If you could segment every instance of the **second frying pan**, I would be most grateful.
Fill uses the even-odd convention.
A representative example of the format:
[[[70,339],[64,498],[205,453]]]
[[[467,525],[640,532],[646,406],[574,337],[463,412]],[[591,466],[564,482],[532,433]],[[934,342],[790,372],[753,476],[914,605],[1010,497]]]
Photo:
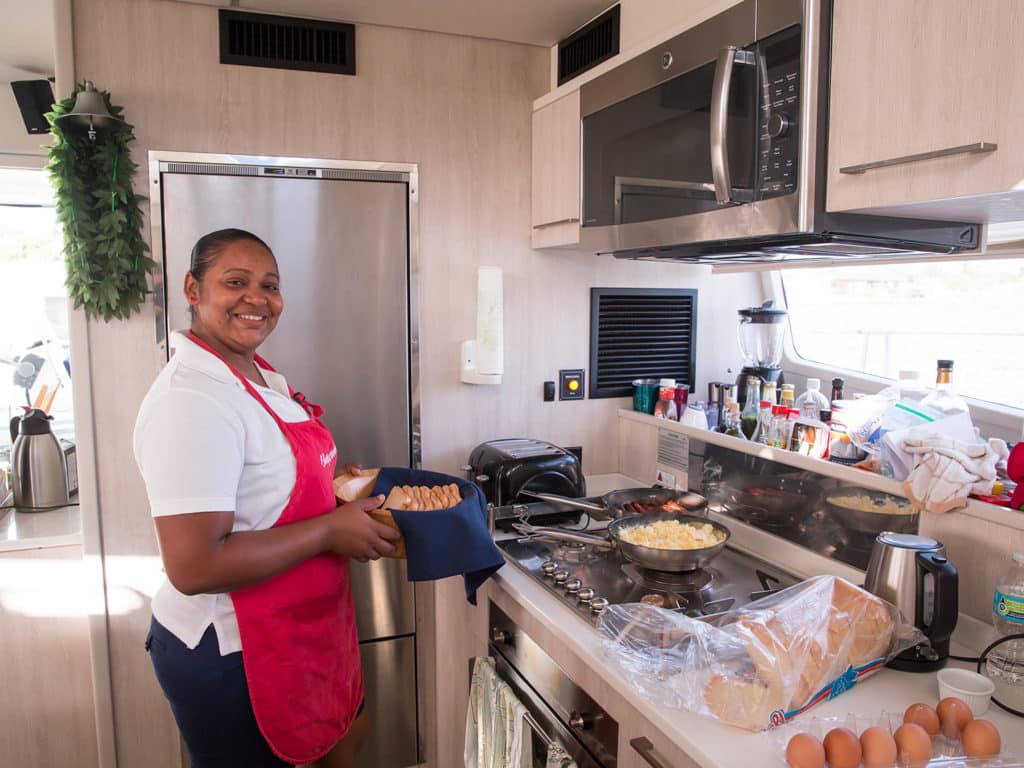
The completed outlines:
[[[596,519],[617,519],[627,515],[640,514],[647,514],[665,511],[680,513],[701,513],[707,508],[707,500],[702,496],[686,491],[662,488],[642,488],[612,491],[601,497],[600,503],[592,502],[522,489],[521,493],[554,504],[587,511]],[[664,509],[667,504],[675,505],[679,509]]]

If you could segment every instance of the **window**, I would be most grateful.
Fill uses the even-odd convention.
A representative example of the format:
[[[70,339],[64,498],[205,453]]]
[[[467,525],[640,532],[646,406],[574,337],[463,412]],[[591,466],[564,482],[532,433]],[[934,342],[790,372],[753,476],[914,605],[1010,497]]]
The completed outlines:
[[[782,271],[781,276],[790,318],[793,344],[799,357],[828,367],[845,368],[895,380],[901,370],[918,370],[922,383],[933,383],[937,358],[954,359],[953,385],[959,393],[969,397],[1024,409],[1024,327],[1019,312],[1024,292],[1024,260],[1006,260],[942,261]]]
[[[48,179],[44,171],[0,169],[0,413],[6,417],[0,433],[0,447],[8,445],[10,436],[7,427],[10,418],[22,412],[22,406],[47,403],[54,418],[53,430],[60,437],[74,437],[70,387],[67,300],[61,236]]]

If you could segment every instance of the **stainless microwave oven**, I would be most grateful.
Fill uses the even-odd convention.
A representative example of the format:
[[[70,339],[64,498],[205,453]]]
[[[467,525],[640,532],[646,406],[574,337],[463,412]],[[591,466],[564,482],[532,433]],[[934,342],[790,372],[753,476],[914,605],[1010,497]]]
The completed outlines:
[[[831,0],[744,0],[670,40],[581,86],[581,245],[589,251],[614,253],[619,257],[713,262],[776,259],[825,259],[891,256],[923,252],[952,252],[978,247],[979,226],[969,223],[932,221],[853,214],[824,213],[829,64],[832,6]]]

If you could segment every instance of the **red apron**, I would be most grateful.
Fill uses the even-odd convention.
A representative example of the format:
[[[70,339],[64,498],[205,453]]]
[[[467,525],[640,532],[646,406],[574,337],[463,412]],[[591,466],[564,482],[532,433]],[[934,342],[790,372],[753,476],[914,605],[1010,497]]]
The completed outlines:
[[[275,754],[290,763],[308,763],[322,757],[348,732],[363,698],[364,692],[347,558],[331,553],[322,553],[263,582],[231,593],[240,631],[245,672],[253,709],[259,728]],[[337,452],[332,436],[319,419],[322,409],[289,390],[310,415],[308,422],[287,423],[280,419],[241,372],[228,365],[247,390],[271,415],[289,442],[296,461],[296,476],[293,492],[275,527],[326,514],[337,507],[333,483]],[[188,338],[223,361],[221,356],[191,332]],[[265,361],[257,356],[259,366],[274,371]]]

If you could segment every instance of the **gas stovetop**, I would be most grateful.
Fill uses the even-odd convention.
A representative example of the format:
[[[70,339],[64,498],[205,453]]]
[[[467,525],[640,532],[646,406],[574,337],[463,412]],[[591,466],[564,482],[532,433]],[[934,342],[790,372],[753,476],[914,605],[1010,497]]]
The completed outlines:
[[[496,543],[514,564],[541,583],[583,618],[594,624],[606,606],[620,603],[643,602],[682,612],[691,617],[700,618],[736,609],[772,592],[796,583],[799,579],[764,561],[728,547],[703,569],[690,572],[667,572],[644,569],[613,552],[588,545],[548,540],[535,536],[502,540]]]

